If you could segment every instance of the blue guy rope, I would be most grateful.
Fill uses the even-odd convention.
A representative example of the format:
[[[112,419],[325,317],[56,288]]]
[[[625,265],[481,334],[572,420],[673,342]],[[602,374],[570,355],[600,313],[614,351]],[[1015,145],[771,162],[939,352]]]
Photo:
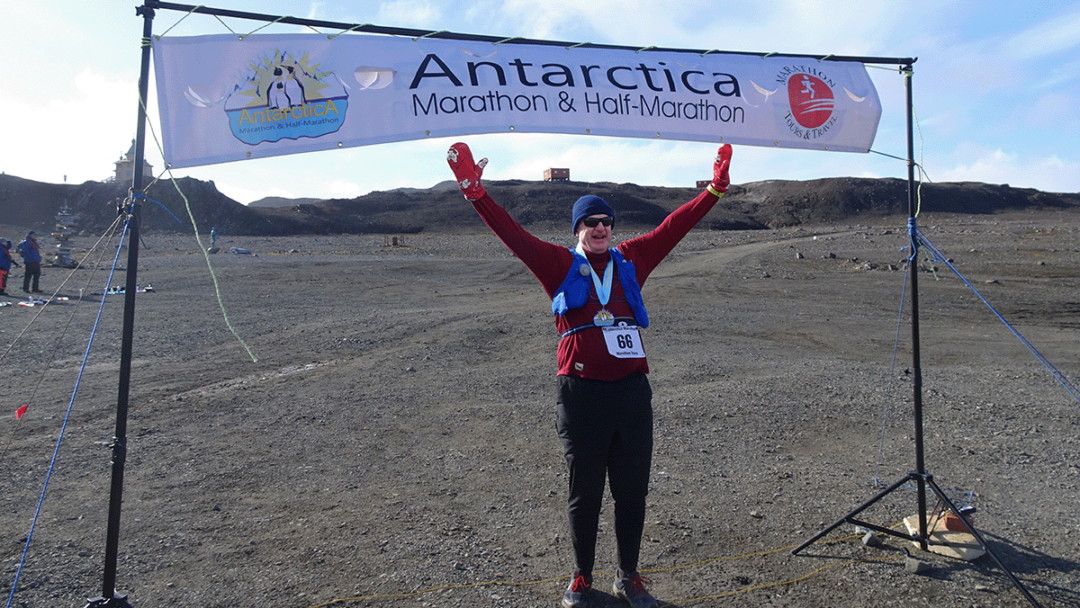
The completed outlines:
[[[159,206],[167,212],[178,224],[184,223],[163,204],[147,197],[141,193],[136,193],[133,195],[135,198],[139,198],[155,204]]]
[[[895,371],[903,320],[903,314],[908,282],[908,273],[917,266],[918,244],[917,238],[918,232],[915,218],[908,218],[908,231],[911,244],[900,249],[905,250],[910,249],[911,253],[908,257],[904,275],[894,346],[890,371],[890,376],[886,396],[885,410],[883,414],[881,434],[879,442],[878,455],[873,482],[878,487],[883,487],[887,485],[881,480],[880,471],[884,458],[883,454],[889,414],[892,402],[894,385],[896,375]],[[969,505],[973,504],[974,498],[974,491],[957,488],[941,488],[944,492],[953,494],[953,500]],[[903,486],[910,490],[918,490],[916,486],[909,482]],[[934,489],[927,487],[924,491],[934,496]]]
[[[51,476],[55,467],[60,447],[66,430],[79,388],[106,300],[108,289],[104,289],[98,313],[95,319],[74,388],[54,450],[48,469],[32,522],[17,569],[16,573],[7,602],[6,608],[11,608],[13,600],[32,540],[44,501]],[[125,227],[120,239],[118,247],[106,286],[111,285],[117,266],[117,262],[122,251],[124,242],[128,229],[129,224],[125,223]]]
[[[948,266],[1013,334],[1051,374],[1058,383],[1062,385],[1065,390],[1080,404],[1080,390],[1060,371],[1048,360],[1014,327],[985,299],[982,295],[934,245],[921,231],[916,231],[916,238],[936,257],[935,261],[940,261]]]

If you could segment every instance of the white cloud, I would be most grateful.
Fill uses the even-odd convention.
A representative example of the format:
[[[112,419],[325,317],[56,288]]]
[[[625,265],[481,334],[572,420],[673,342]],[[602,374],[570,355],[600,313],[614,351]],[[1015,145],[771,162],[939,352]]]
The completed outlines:
[[[1080,10],[1073,9],[1071,13],[1057,15],[1039,23],[1032,27],[1018,32],[1010,37],[1003,45],[1004,52],[1022,59],[1030,59],[1046,55],[1065,52],[1080,45]]]
[[[1020,175],[1011,183],[1019,186],[1036,188],[1051,192],[1059,192],[1080,193],[1080,162],[1062,159],[1055,155],[1050,157],[1036,158],[1019,168]]]
[[[246,204],[269,197],[296,198],[301,196],[291,191],[279,188],[252,189],[234,186],[228,183],[214,183],[221,193],[232,200]]]
[[[84,68],[68,85],[68,93],[40,105],[35,98],[24,99],[10,96],[24,91],[5,87],[0,103],[0,115],[19,118],[7,121],[5,128],[6,143],[0,150],[0,170],[26,178],[49,182],[61,182],[66,174],[68,183],[105,179],[113,173],[114,163],[128,150],[136,128],[137,88],[134,83],[107,79],[89,68]]]
[[[1077,191],[1077,157],[1071,142],[1080,132],[1074,109],[1080,105],[1080,61],[1073,56],[1080,41],[1080,3],[1017,4],[996,0],[985,5],[958,0],[908,4],[846,0],[777,0],[773,2],[689,0],[679,3],[560,0],[472,0],[466,3],[419,0],[344,3],[333,0],[268,0],[258,12],[303,15],[326,20],[471,33],[632,45],[882,56],[915,56],[915,107],[921,126],[916,154],[925,146],[927,169],[934,180],[975,179],[1061,191]],[[49,15],[58,21],[50,28],[93,52],[74,53],[33,33],[40,8],[29,0],[4,0],[6,20],[0,21],[0,44],[9,56],[35,56],[35,65],[52,75],[48,90],[34,99],[19,86],[0,86],[0,111],[9,119],[0,156],[1,171],[43,181],[100,179],[111,174],[113,163],[128,147],[135,130],[137,51],[133,46],[142,26],[129,7],[94,8],[89,4]],[[427,187],[451,177],[443,157],[451,137],[201,167],[177,173],[217,182],[224,193],[244,202],[267,195],[337,197],[406,186]],[[574,179],[681,186],[707,176],[713,146],[700,143],[517,133],[465,137],[480,154],[492,157],[488,179],[538,179],[546,166],[569,165]],[[778,150],[739,146],[733,168],[734,182],[850,175],[905,176],[905,163],[879,156]],[[870,70],[884,107],[874,151],[906,156],[903,79],[894,71]],[[221,33],[225,29],[216,19],[161,10],[155,24],[158,33],[179,23],[170,35]],[[161,159],[148,136],[147,157],[159,172]],[[250,30],[262,24],[226,19],[233,28]],[[249,11],[243,0],[222,0],[222,4]],[[265,31],[301,31],[278,24]]]
[[[933,176],[936,181],[946,182],[975,181],[997,184],[1008,183],[1008,176],[1014,172],[1018,159],[1016,155],[1007,153],[1000,149],[993,150],[971,150],[973,159],[969,164],[956,165]]]
[[[320,19],[324,8],[323,3],[319,2],[311,2],[305,18],[310,19]]]
[[[380,3],[378,11],[378,19],[385,21],[377,25],[392,25],[398,27],[413,27],[421,29],[432,26],[441,20],[441,12],[435,3],[424,0],[395,0],[393,1]]]
[[[1028,126],[1055,130],[1060,134],[1070,133],[1076,136],[1079,124],[1075,113],[1080,104],[1080,98],[1066,93],[1050,93],[1037,98],[1030,108],[1024,108],[1021,113]]]
[[[335,179],[325,186],[325,191],[329,194],[329,198],[348,199],[358,197],[366,192],[358,183],[345,179]]]
[[[987,149],[969,145],[965,145],[958,150],[957,155],[964,154],[973,159],[965,164],[958,164],[931,177],[940,182],[968,181],[983,182],[993,184],[1008,184],[1015,187],[1034,188],[1050,192],[1080,192],[1080,163],[1055,156],[1027,156],[998,149]]]
[[[663,184],[693,186],[693,181],[684,184],[687,172],[704,172],[710,175],[714,148],[708,144],[680,142],[637,142],[625,139],[554,136],[541,136],[534,139],[533,151],[539,149],[545,153],[539,156],[524,155],[507,168],[507,172],[521,179],[537,180],[542,179],[544,169],[555,167],[571,168],[571,178],[576,181],[624,181],[642,184]]]

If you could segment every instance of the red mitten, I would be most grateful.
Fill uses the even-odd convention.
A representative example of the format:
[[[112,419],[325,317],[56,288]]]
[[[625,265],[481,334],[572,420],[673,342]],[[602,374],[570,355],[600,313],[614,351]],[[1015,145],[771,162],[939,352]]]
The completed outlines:
[[[709,185],[711,190],[715,190],[720,193],[726,192],[730,184],[729,169],[732,153],[732,148],[730,144],[724,144],[719,149],[713,165],[713,180]]]
[[[447,161],[455,176],[460,189],[467,200],[476,201],[486,194],[480,180],[484,168],[488,162],[487,158],[483,158],[477,164],[473,160],[473,156],[467,144],[458,142],[452,145],[449,149],[447,155]]]

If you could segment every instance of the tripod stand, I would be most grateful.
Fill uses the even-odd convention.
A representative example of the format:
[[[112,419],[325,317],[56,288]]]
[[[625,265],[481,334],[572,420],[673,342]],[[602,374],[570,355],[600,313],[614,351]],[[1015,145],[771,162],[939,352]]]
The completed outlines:
[[[1026,588],[990,548],[982,536],[961,513],[958,508],[939,487],[925,467],[923,435],[922,382],[920,358],[917,257],[919,244],[916,222],[917,208],[914,180],[914,150],[911,74],[912,64],[904,66],[907,103],[908,191],[909,220],[908,228],[912,251],[909,262],[912,308],[912,336],[915,444],[916,469],[897,481],[816,534],[791,552],[794,556],[845,522],[917,543],[924,552],[930,544],[945,545],[949,543],[931,542],[927,528],[926,505],[926,488],[930,488],[938,498],[960,520],[962,524],[1007,576],[1012,583],[1033,606],[1040,608],[1039,604]],[[856,519],[860,513],[894,491],[911,482],[915,482],[917,490],[918,532],[907,534]]]

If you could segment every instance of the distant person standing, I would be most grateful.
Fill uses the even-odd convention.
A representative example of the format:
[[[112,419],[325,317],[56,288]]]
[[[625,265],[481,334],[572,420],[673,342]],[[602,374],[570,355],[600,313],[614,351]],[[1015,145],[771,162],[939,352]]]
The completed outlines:
[[[18,265],[14,261],[10,253],[11,245],[11,241],[6,239],[0,238],[0,296],[7,296],[6,289],[8,276],[12,265]]]
[[[36,232],[31,230],[19,244],[17,250],[23,260],[23,264],[25,268],[23,282],[23,291],[27,293],[42,293],[39,287],[39,283],[41,274],[41,263],[42,259],[39,246],[36,240]]]

